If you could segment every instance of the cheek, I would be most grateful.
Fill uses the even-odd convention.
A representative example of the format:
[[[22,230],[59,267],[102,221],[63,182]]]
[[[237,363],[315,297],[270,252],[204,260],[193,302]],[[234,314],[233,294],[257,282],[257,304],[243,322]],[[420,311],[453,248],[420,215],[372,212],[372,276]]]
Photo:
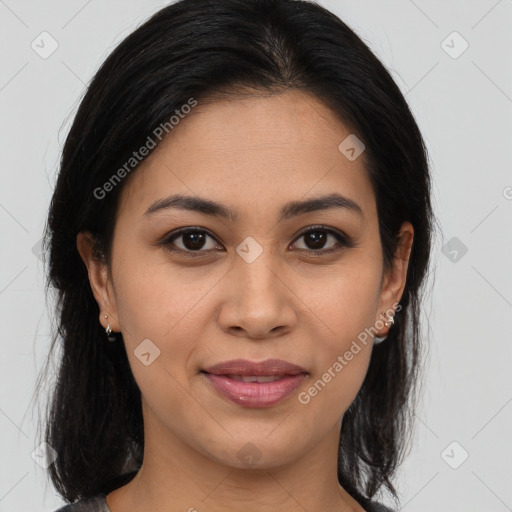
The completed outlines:
[[[116,302],[121,329],[131,370],[144,399],[153,411],[164,410],[174,411],[182,409],[184,400],[183,383],[186,378],[187,364],[193,347],[189,340],[198,339],[199,326],[194,320],[200,307],[200,300],[205,292],[197,287],[188,287],[180,281],[179,273],[160,262],[154,264],[145,257],[138,258],[135,252],[126,250],[130,256],[119,260],[115,268]],[[166,418],[167,423],[172,423],[172,418]]]
[[[171,337],[173,332],[182,327],[190,316],[195,316],[196,306],[214,283],[213,279],[191,279],[192,273],[183,273],[163,258],[152,258],[147,252],[121,248],[127,256],[120,259],[115,269],[114,281],[116,285],[116,303],[120,323],[125,339],[131,343],[138,343],[148,337],[158,344]]]
[[[322,322],[328,329],[322,328],[325,336],[317,337],[315,373],[311,380],[311,385],[299,399],[302,404],[323,410],[334,417],[344,412],[356,396],[366,375],[372,350],[372,341],[370,328],[374,325],[379,296],[380,275],[378,265],[371,265],[360,258],[358,263],[347,265],[328,281],[324,282],[323,293],[315,294],[313,310],[319,312]]]
[[[370,311],[365,314],[359,311],[348,314],[339,315],[336,324],[331,324],[338,335],[332,335],[323,341],[323,345],[316,343],[317,360],[307,386],[298,394],[297,399],[300,404],[305,407],[306,415],[312,421],[311,428],[315,427],[315,418],[323,415],[326,425],[331,425],[344,414],[356,397],[366,376],[372,351],[372,343],[371,336],[364,332],[366,319],[370,317]]]
[[[324,281],[321,293],[317,290],[314,301],[314,310],[318,312],[324,322],[329,328],[331,343],[333,349],[341,350],[367,328],[373,326],[380,297],[380,267],[376,262],[365,259],[363,254],[357,253],[344,265],[333,271],[332,276]]]
[[[114,281],[116,285],[116,301],[118,314],[128,357],[133,374],[143,394],[148,393],[148,402],[155,394],[162,399],[161,390],[167,390],[165,400],[172,400],[177,397],[175,405],[179,404],[183,389],[178,383],[186,382],[191,366],[197,362],[192,356],[198,345],[205,330],[205,323],[210,319],[208,295],[220,277],[212,273],[197,279],[197,272],[182,272],[163,257],[150,258],[147,253],[138,254],[136,250],[126,248],[122,249],[127,256],[119,259],[114,269]]]

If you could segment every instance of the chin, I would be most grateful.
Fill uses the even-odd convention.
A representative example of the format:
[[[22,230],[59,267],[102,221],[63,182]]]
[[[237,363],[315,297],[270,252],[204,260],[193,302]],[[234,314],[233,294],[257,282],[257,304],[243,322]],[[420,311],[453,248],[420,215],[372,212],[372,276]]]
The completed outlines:
[[[292,462],[295,458],[299,456],[297,443],[292,444],[288,447],[284,440],[277,436],[271,440],[266,433],[260,436],[246,436],[242,439],[230,439],[227,448],[223,449],[221,453],[211,451],[211,444],[208,448],[206,455],[220,463],[230,467],[239,469],[262,470],[267,470],[282,466]]]

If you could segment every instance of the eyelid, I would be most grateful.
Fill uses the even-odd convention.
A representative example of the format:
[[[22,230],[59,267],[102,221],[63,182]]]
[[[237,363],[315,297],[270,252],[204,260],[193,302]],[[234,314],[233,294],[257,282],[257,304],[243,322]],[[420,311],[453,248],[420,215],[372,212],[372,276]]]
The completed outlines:
[[[344,242],[349,243],[352,239],[345,233],[341,230],[324,225],[312,225],[305,228],[301,231],[299,233],[294,239],[294,241],[308,233],[316,230],[319,231],[324,231],[329,234],[332,234],[342,239]]]
[[[316,250],[310,249],[298,249],[299,252],[309,254],[316,257],[339,251],[345,248],[351,248],[356,246],[354,239],[342,231],[325,225],[312,225],[305,228],[297,234],[293,240],[292,245],[301,237],[311,232],[318,231],[323,231],[336,237],[338,241],[335,246],[325,249],[320,249]],[[175,253],[184,254],[188,257],[199,257],[210,254],[212,252],[218,252],[214,249],[208,250],[198,250],[196,251],[172,248],[167,248],[174,240],[187,233],[199,232],[204,233],[211,238],[216,241],[217,244],[222,245],[218,240],[208,229],[197,226],[187,226],[176,230],[165,236],[160,243],[170,251]]]
[[[173,248],[169,249],[168,246],[176,239],[185,234],[197,232],[204,233],[209,237],[216,241],[217,244],[221,245],[215,236],[207,229],[202,227],[196,226],[189,226],[180,228],[172,232],[165,236],[159,244],[164,246],[170,251],[176,253],[184,254],[184,253],[193,257],[211,253],[213,250],[202,250],[194,251],[181,249],[177,248]]]
[[[319,257],[328,255],[349,248],[353,248],[357,245],[354,239],[341,230],[324,225],[311,225],[300,232],[294,239],[294,243],[300,238],[309,232],[320,231],[324,231],[325,233],[333,235],[339,241],[335,245],[326,249],[313,250],[311,249],[299,249],[297,250],[303,253],[307,253],[309,257]]]

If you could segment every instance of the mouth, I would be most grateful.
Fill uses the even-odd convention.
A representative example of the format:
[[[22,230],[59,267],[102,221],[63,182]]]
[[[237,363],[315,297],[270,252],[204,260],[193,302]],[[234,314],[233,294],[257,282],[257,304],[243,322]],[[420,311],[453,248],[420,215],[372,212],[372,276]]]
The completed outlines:
[[[242,382],[249,383],[254,382],[263,383],[274,382],[282,379],[285,375],[270,375],[266,376],[244,375],[237,375],[233,374],[231,375],[225,375],[225,377],[231,379]]]
[[[222,396],[243,407],[252,407],[256,408],[272,406],[284,400],[292,394],[308,375],[307,371],[301,367],[283,360],[274,359],[258,362],[238,359],[217,364],[201,372],[210,384],[212,389]]]

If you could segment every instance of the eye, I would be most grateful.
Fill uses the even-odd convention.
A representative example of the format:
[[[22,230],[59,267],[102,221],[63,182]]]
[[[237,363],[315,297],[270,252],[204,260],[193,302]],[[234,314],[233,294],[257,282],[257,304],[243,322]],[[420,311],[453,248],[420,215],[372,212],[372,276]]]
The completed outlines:
[[[194,254],[192,253],[204,252],[210,252],[215,249],[218,245],[210,243],[210,247],[205,250],[199,250],[204,248],[207,239],[216,240],[203,229],[195,228],[183,228],[174,233],[162,242],[164,246],[171,246],[167,248],[173,252],[184,253],[188,256],[199,256],[199,254]],[[181,239],[181,248],[180,244],[176,244],[175,241]],[[177,245],[177,247],[172,247]]]
[[[354,245],[352,239],[343,233],[323,226],[314,226],[309,228],[300,235],[299,238],[304,238],[306,248],[299,248],[299,250],[303,250],[309,252],[314,257],[323,255],[340,250],[344,247],[353,247]],[[325,249],[322,248],[330,237],[337,242]]]
[[[182,228],[175,232],[165,239],[162,243],[169,251],[186,255],[191,257],[202,256],[200,253],[210,253],[217,249],[224,250],[220,244],[213,242],[217,240],[205,230],[201,228]],[[297,239],[305,238],[306,248],[300,248],[297,250],[309,253],[313,258],[340,250],[345,247],[354,247],[355,245],[352,239],[343,233],[321,226],[313,226],[304,231]],[[329,237],[333,238],[337,242],[326,249],[322,248],[329,239]],[[207,242],[208,238],[212,240],[209,248]],[[179,239],[180,243],[176,243]]]

